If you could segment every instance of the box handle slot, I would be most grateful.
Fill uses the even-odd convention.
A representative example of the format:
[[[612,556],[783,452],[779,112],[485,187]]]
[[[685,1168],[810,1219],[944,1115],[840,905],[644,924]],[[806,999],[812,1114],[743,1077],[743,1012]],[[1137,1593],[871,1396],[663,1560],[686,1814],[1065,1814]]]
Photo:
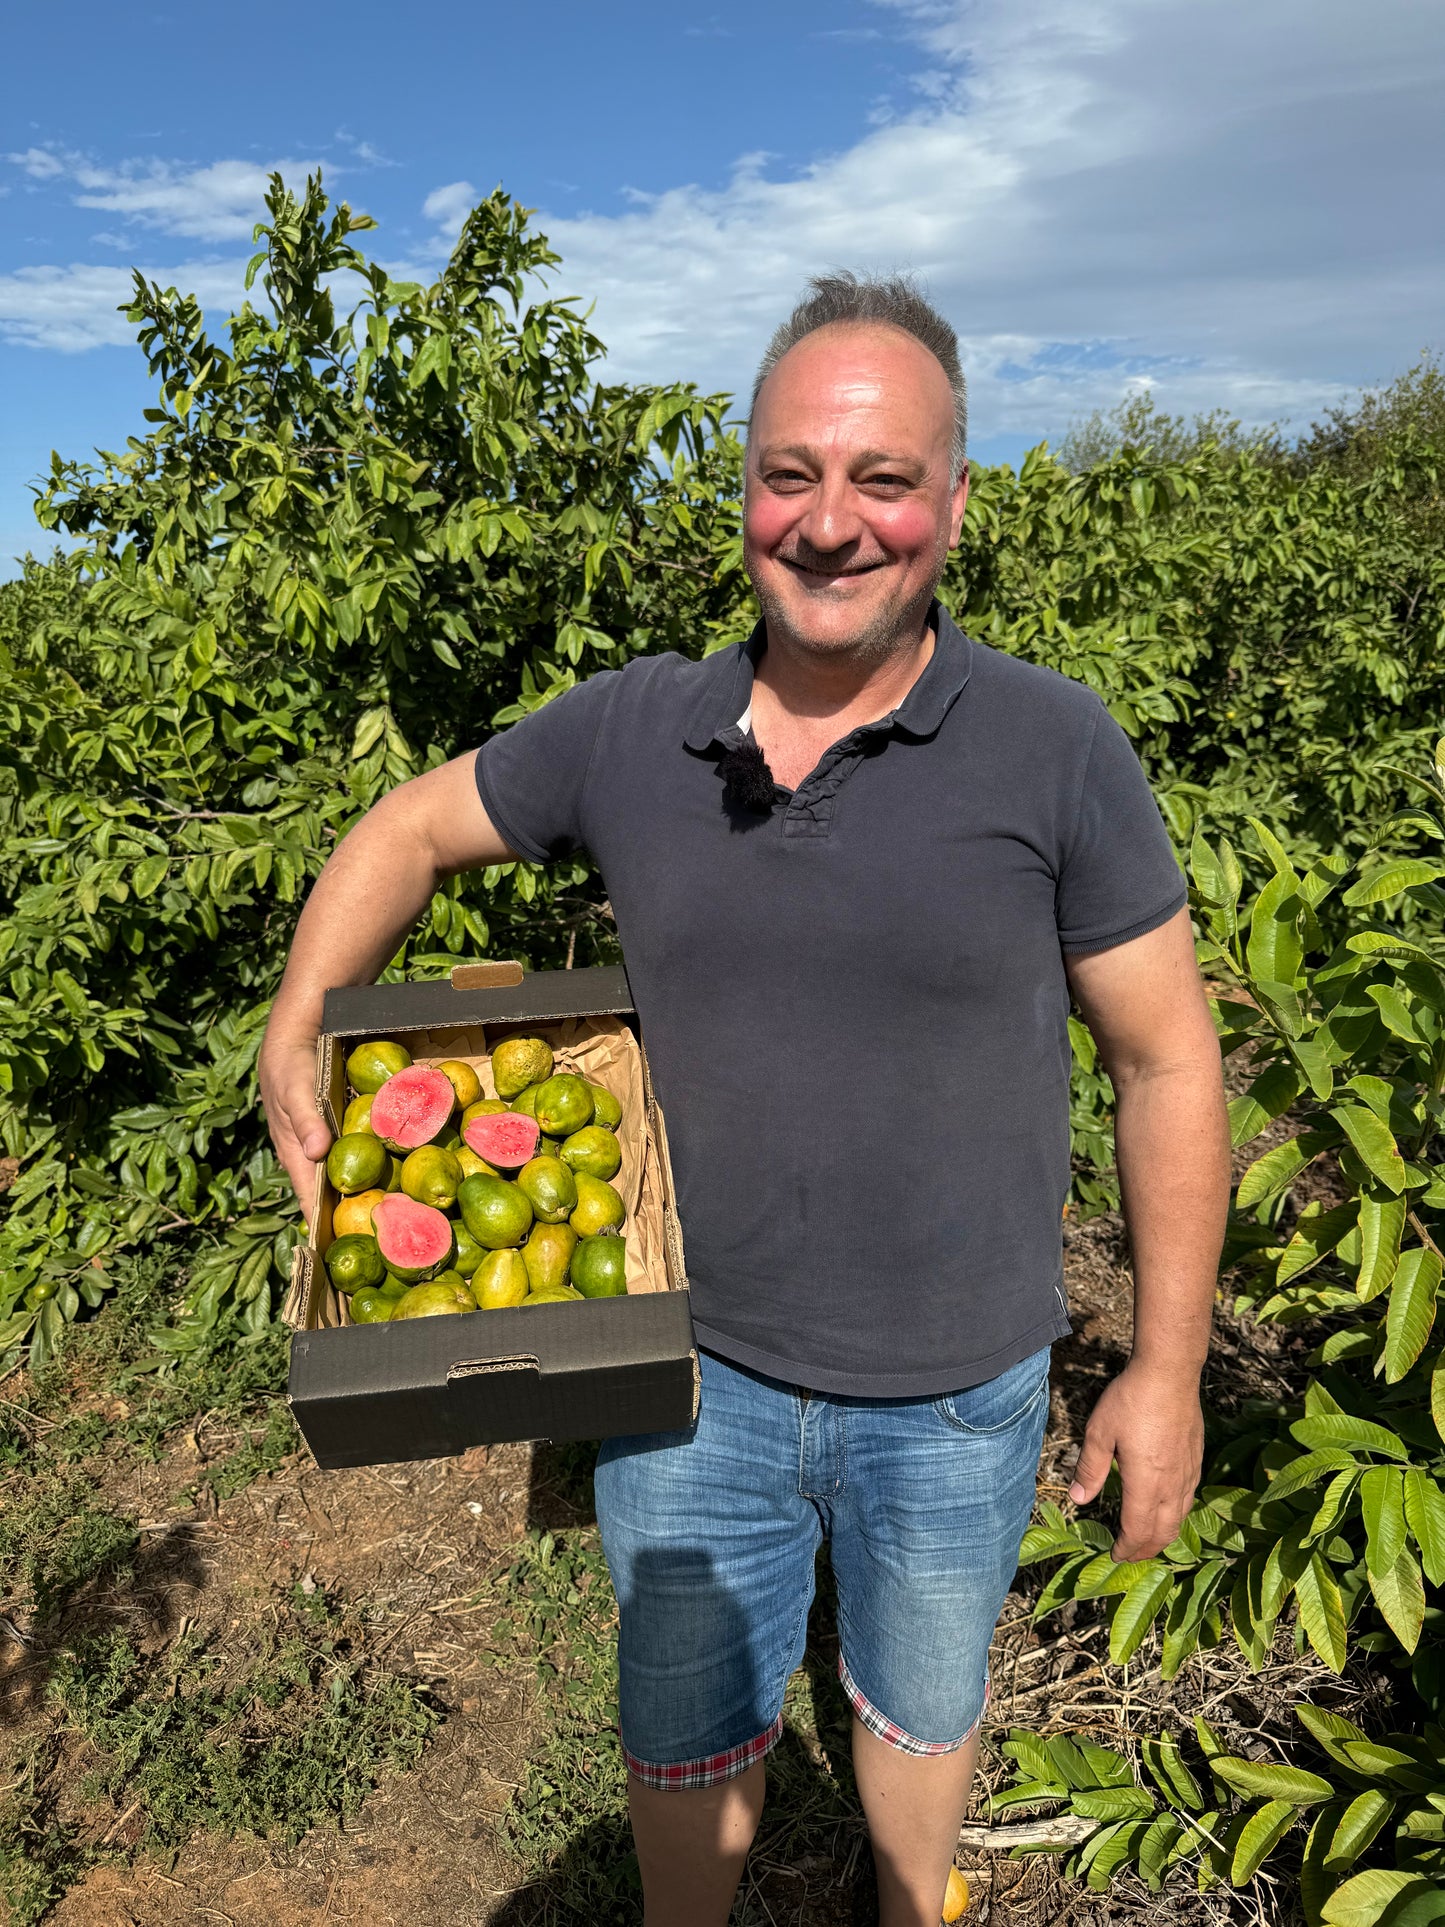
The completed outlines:
[[[492,989],[512,988],[520,985],[524,979],[521,963],[513,960],[494,960],[456,966],[452,969],[450,979],[452,987],[457,990]]]
[[[471,1377],[511,1372],[528,1372],[539,1374],[540,1364],[538,1356],[525,1354],[505,1358],[482,1360],[458,1361],[448,1369],[448,1382]]]

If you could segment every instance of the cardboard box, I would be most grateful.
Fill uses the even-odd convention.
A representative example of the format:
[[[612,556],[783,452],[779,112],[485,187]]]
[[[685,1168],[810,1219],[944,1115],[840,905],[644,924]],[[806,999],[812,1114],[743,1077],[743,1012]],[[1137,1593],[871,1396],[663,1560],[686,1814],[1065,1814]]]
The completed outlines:
[[[331,1287],[324,1265],[336,1196],[321,1168],[307,1245],[298,1249],[283,1315],[293,1329],[288,1396],[303,1435],[323,1469],[455,1455],[472,1445],[532,1439],[586,1439],[686,1427],[696,1414],[699,1378],[664,1119],[656,1103],[622,966],[524,975],[515,963],[459,967],[448,980],[334,989],[327,993],[317,1060],[317,1102],[334,1133],[344,1111],[346,1051],[366,1036],[396,1037],[420,1063],[459,1058],[473,1062],[490,1096],[486,1054],[506,1034],[538,1035],[550,1042],[562,1066],[595,1076],[623,1102],[623,1167],[616,1182],[628,1203],[626,1297],[492,1310],[379,1324],[351,1324],[345,1298]]]

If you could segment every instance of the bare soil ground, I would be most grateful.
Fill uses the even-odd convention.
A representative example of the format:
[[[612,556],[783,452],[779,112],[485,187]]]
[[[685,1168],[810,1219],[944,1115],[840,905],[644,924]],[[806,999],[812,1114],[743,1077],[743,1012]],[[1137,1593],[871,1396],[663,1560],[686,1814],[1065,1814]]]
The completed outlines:
[[[364,1620],[367,1660],[423,1684],[441,1720],[417,1768],[384,1778],[344,1827],[315,1827],[294,1847],[241,1834],[198,1833],[167,1861],[148,1852],[91,1868],[46,1917],[58,1927],[286,1927],[305,1922],[355,1927],[522,1927],[587,1919],[575,1898],[588,1858],[626,1856],[626,1839],[614,1822],[580,1829],[557,1862],[526,1880],[503,1818],[519,1787],[534,1786],[557,1705],[534,1661],[546,1643],[499,1636],[500,1580],[536,1531],[584,1531],[589,1521],[585,1455],[521,1446],[476,1449],[461,1459],[323,1474],[302,1451],[219,1503],[195,1491],[198,1472],[235,1442],[203,1416],[153,1464],[117,1459],[111,1496],[141,1523],[135,1559],[71,1604],[53,1633],[26,1646],[0,1635],[0,1733],[13,1742],[46,1726],[46,1680],[80,1624],[119,1620],[152,1652],[194,1631],[243,1644],[298,1586],[353,1602]],[[1013,1723],[1118,1741],[1204,1711],[1248,1751],[1288,1729],[1287,1706],[1329,1678],[1287,1650],[1264,1675],[1247,1675],[1231,1646],[1198,1657],[1167,1687],[1144,1657],[1122,1675],[1105,1671],[1106,1621],[1081,1607],[1032,1626],[1027,1573],[1003,1614],[993,1665],[992,1739]],[[827,1598],[821,1599],[803,1692],[811,1718],[785,1740],[776,1780],[817,1822],[801,1828],[780,1804],[769,1810],[735,1919],[752,1927],[812,1927],[876,1919],[865,1838],[847,1796],[846,1713],[832,1675]],[[1057,1348],[1041,1490],[1061,1499],[1089,1405],[1127,1356],[1130,1288],[1118,1222],[1109,1217],[1065,1233],[1075,1336]],[[1002,1927],[1127,1919],[1290,1921],[1291,1902],[1178,1890],[1151,1897],[1135,1882],[1101,1898],[1062,1881],[1052,1860],[979,1859],[966,1869],[977,1896],[970,1918]],[[1297,1371],[1301,1339],[1239,1326],[1224,1314],[1207,1391],[1215,1410],[1282,1393]],[[84,1795],[78,1758],[66,1769],[68,1810],[88,1839],[121,1848],[138,1841],[146,1816]],[[1007,1781],[995,1755],[986,1777]]]

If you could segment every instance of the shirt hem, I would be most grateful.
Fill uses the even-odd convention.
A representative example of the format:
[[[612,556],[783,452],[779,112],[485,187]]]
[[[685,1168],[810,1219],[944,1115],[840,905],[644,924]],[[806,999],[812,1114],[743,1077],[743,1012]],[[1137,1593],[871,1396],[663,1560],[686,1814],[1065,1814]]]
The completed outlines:
[[[836,1396],[888,1399],[943,1396],[992,1379],[1073,1330],[1068,1317],[1061,1312],[1037,1324],[987,1356],[927,1370],[885,1374],[840,1372],[811,1362],[783,1358],[743,1342],[694,1319],[694,1332],[700,1347],[724,1359],[787,1385]]]
[[[1130,924],[1103,934],[1065,937],[1060,934],[1060,949],[1066,955],[1104,950],[1132,940],[1159,927],[1177,913],[1188,901],[1187,887],[1181,886],[1171,896],[1165,906]]]

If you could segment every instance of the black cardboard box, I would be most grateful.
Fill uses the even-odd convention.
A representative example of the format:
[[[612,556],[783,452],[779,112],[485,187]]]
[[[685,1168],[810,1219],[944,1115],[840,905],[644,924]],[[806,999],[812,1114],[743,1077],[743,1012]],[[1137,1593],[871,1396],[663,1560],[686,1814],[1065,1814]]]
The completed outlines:
[[[459,1454],[471,1445],[533,1439],[585,1439],[686,1427],[696,1414],[699,1381],[682,1247],[662,1113],[655,1100],[622,966],[523,975],[515,964],[459,967],[450,980],[341,988],[327,993],[318,1050],[316,1095],[330,1129],[338,1130],[345,1097],[345,1055],[364,1036],[396,1037],[420,1063],[456,1057],[474,1062],[490,1095],[485,1055],[508,1032],[546,1037],[562,1063],[598,1076],[623,1102],[624,1167],[617,1181],[628,1201],[628,1294],[611,1299],[494,1310],[381,1324],[353,1325],[321,1262],[331,1239],[335,1196],[321,1168],[308,1243],[297,1251],[283,1316],[293,1328],[288,1396],[303,1435],[323,1469]]]

